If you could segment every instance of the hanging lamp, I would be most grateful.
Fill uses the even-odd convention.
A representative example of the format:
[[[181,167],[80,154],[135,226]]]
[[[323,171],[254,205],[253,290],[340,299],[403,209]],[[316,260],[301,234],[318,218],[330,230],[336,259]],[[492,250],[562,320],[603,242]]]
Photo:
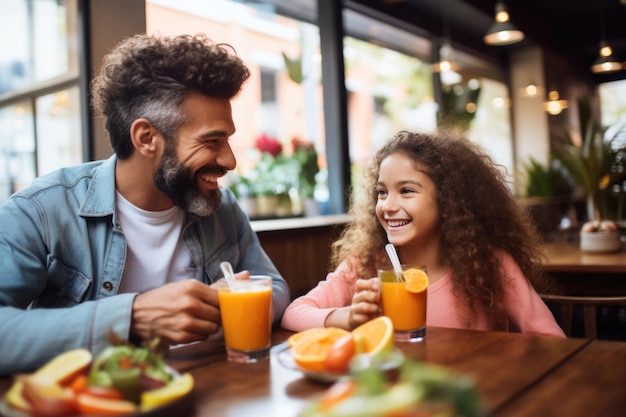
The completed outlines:
[[[522,97],[532,98],[535,97],[543,96],[544,92],[544,88],[540,86],[535,83],[531,80],[526,86],[520,88],[520,93]]]
[[[544,102],[544,109],[551,115],[557,115],[561,113],[564,109],[568,108],[568,101],[560,99],[558,91],[556,89],[552,89],[548,94],[548,101]]]
[[[613,51],[610,45],[608,44],[605,30],[604,17],[604,10],[602,10],[600,18],[601,30],[601,39],[599,53],[598,57],[591,66],[591,71],[594,73],[608,73],[621,70],[623,67],[622,63],[617,60],[613,55]]]
[[[443,39],[437,55],[438,61],[432,64],[431,66],[433,73],[439,73],[441,82],[444,85],[451,85],[456,84],[462,81],[462,76],[456,71],[459,69],[459,65],[454,61],[453,50],[451,43],[449,15],[447,8],[442,9],[443,14],[442,18],[443,26]]]
[[[509,14],[504,4],[499,0],[495,7],[495,21],[489,29],[487,33],[483,38],[485,43],[489,45],[500,46],[513,44],[522,41],[524,38],[524,33],[518,29],[515,25],[511,23]]]
[[[599,56],[590,68],[593,73],[606,73],[618,71],[623,69],[622,63],[617,60],[613,55],[612,49],[608,43],[603,40],[600,45]]]
[[[444,40],[439,52],[439,61],[432,64],[432,71],[442,73],[446,72],[455,71],[460,67],[455,63],[453,59],[453,52],[452,47],[448,41]]]

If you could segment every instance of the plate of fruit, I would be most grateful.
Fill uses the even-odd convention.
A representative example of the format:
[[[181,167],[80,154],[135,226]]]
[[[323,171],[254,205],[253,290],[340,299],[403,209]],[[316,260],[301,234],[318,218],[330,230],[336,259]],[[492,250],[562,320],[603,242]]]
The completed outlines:
[[[380,356],[370,357],[371,361],[362,355],[357,355],[351,362],[349,376],[342,377],[331,385],[325,392],[304,407],[298,417],[352,417],[356,416],[383,417],[486,417],[485,409],[479,392],[473,380],[467,376],[455,374],[444,368],[406,358],[405,357],[393,376],[376,366],[371,366]]]
[[[46,416],[50,417],[108,415],[113,414],[120,415],[149,417],[180,415],[192,408],[193,378],[189,373],[181,374],[166,365],[163,355],[159,352],[158,341],[151,341],[142,346],[126,345],[109,346],[94,358],[89,350],[83,349],[71,350],[58,355],[33,373],[16,376],[6,395],[0,403],[0,414],[10,417]]]
[[[389,372],[398,367],[403,357],[402,352],[394,348],[393,335],[393,326],[390,319],[385,316],[380,316],[363,324],[351,331],[335,327],[313,328],[291,335],[286,342],[286,346],[278,351],[278,361],[287,368],[300,371],[309,379],[325,383],[333,383],[347,374],[352,361],[358,358],[361,362],[367,358],[378,358],[374,363],[379,368]]]

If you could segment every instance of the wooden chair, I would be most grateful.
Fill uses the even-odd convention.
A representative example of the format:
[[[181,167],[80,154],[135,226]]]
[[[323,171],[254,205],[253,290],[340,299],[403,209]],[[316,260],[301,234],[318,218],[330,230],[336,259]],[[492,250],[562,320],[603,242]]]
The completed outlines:
[[[584,333],[586,338],[593,339],[597,339],[596,307],[621,306],[626,306],[626,296],[610,297],[572,296],[544,294],[540,294],[541,298],[548,304],[553,303],[560,305],[561,309],[561,319],[559,323],[567,337],[571,337],[572,333],[572,321],[574,306],[581,306],[583,310]]]

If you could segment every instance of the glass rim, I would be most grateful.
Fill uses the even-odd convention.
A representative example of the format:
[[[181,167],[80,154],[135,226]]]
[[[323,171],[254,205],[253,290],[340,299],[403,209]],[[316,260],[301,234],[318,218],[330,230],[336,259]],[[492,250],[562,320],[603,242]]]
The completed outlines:
[[[414,264],[401,264],[402,269],[404,270],[412,268],[420,269],[426,272],[427,272],[427,267],[426,265]],[[388,265],[384,267],[379,267],[377,268],[378,272],[389,271],[394,271],[393,267],[392,265]]]
[[[272,288],[273,278],[269,275],[251,275],[249,279],[243,280],[236,280],[237,284],[240,288],[245,288],[250,285],[259,285],[268,282],[268,288]],[[223,277],[215,281],[218,290],[227,289],[231,289],[225,277]]]

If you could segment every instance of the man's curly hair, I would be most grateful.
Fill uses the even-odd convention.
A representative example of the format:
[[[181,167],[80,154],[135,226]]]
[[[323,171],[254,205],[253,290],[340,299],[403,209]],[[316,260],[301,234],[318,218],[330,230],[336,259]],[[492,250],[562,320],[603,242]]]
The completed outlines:
[[[211,97],[230,99],[237,95],[250,75],[248,68],[227,44],[216,44],[202,34],[164,37],[141,34],[126,39],[118,44],[105,58],[99,74],[92,82],[91,88],[93,108],[105,118],[105,126],[110,136],[111,145],[118,158],[127,159],[133,151],[129,133],[131,124],[138,118],[146,118],[167,138],[174,138],[177,130],[185,120],[180,108],[188,93],[195,92]]]
[[[360,260],[361,270],[357,272],[360,278],[369,278],[377,275],[377,267],[385,261],[384,245],[388,243],[386,233],[376,217],[375,209],[378,197],[376,187],[380,165],[383,159],[394,153],[402,153],[412,160],[415,168],[429,176],[436,188],[436,200],[439,211],[440,243],[441,262],[451,268],[458,310],[467,318],[468,325],[475,317],[477,307],[482,306],[488,315],[491,328],[499,330],[508,329],[508,318],[503,305],[504,289],[507,283],[503,277],[497,252],[510,254],[531,284],[540,290],[545,284],[545,276],[542,272],[540,247],[541,239],[528,215],[513,197],[504,177],[504,168],[498,165],[477,145],[465,138],[450,132],[429,134],[400,131],[375,154],[365,172],[360,193],[354,193],[350,210],[353,220],[333,245],[332,264],[337,265],[346,258],[355,256]]]

